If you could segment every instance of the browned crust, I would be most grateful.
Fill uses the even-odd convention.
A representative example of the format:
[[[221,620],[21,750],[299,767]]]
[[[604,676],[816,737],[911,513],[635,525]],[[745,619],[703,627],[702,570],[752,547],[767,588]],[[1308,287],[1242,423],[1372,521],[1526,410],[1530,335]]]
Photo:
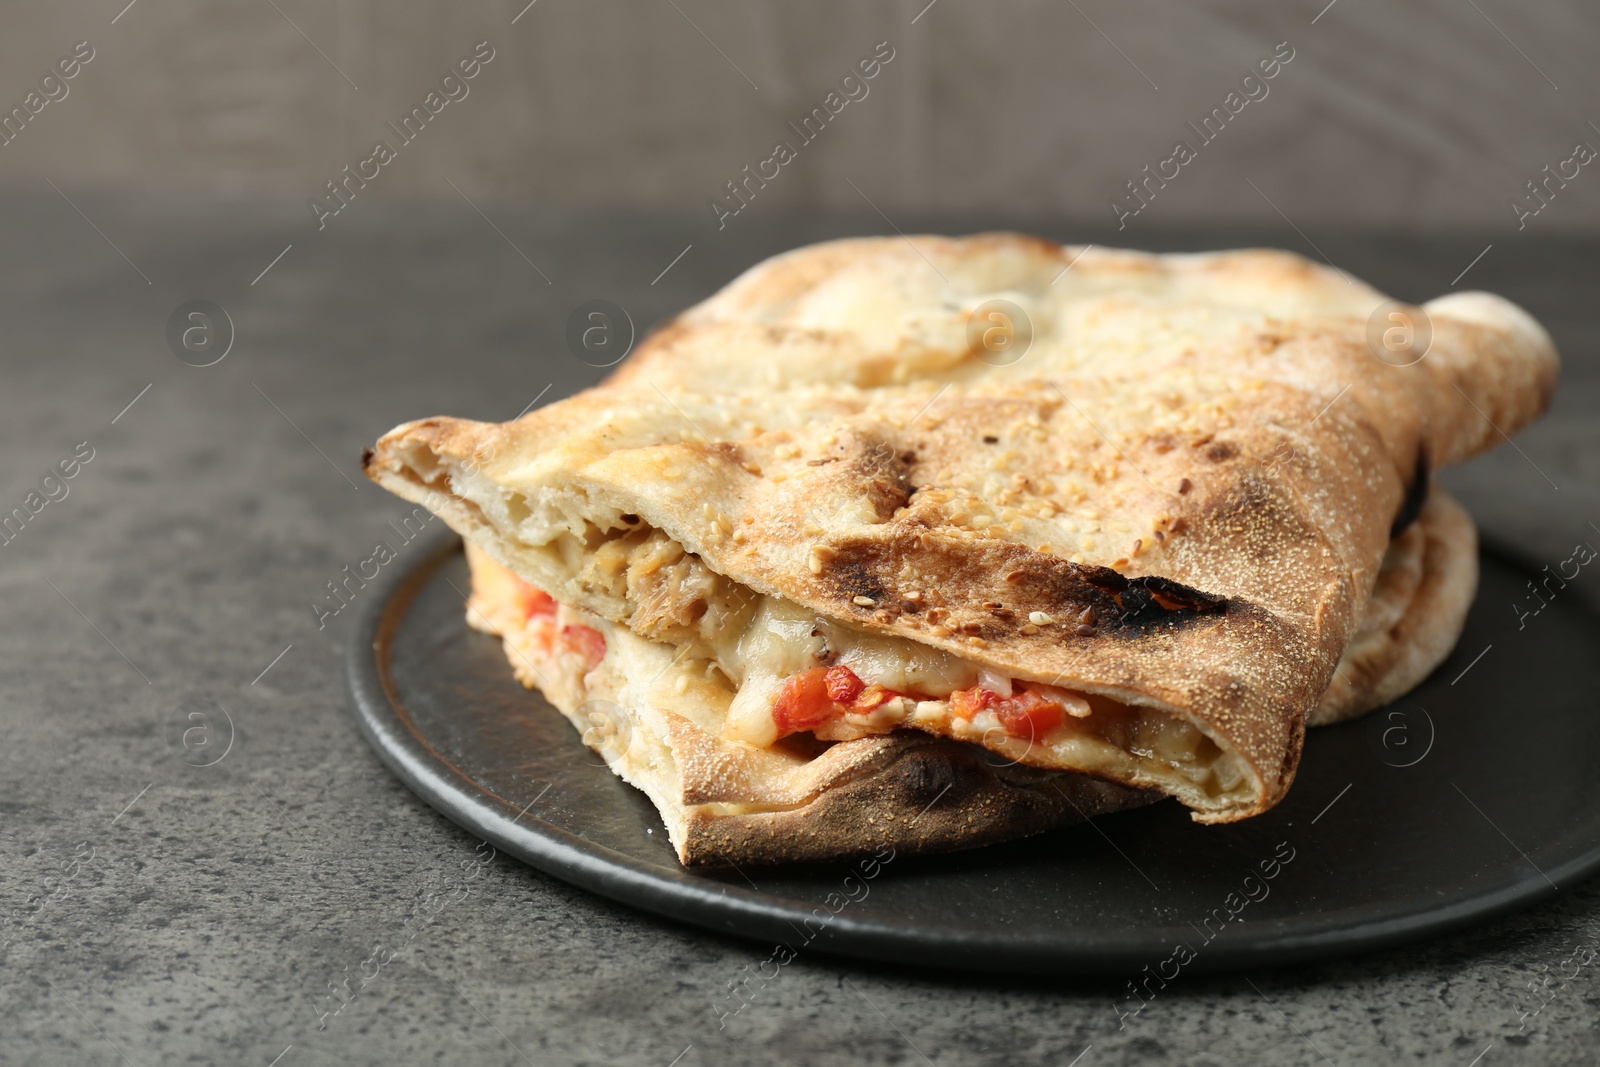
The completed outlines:
[[[1228,821],[1265,811],[1287,791],[1299,757],[1306,717],[1322,697],[1361,614],[1418,471],[1473,455],[1538,416],[1554,391],[1556,353],[1539,325],[1507,300],[1461,293],[1426,304],[1434,339],[1427,356],[1408,368],[1382,365],[1368,347],[1368,320],[1383,295],[1300,258],[1264,250],[1175,257],[1064,248],[1008,234],[972,238],[845,242],[799,250],[755,269],[677,321],[607,385],[500,427],[439,418],[397,428],[380,441],[367,474],[405,498],[423,502],[561,600],[607,610],[521,543],[506,495],[550,512],[640,515],[726,577],[864,629],[908,637],[1018,677],[1069,686],[1188,718],[1251,768],[1255,792],[1248,802],[1197,806],[1201,821]],[[1013,289],[1044,298],[1082,289],[1073,327],[1005,374],[981,364],[963,341],[962,299]],[[1092,579],[1109,569],[1131,580],[1167,580],[1221,604],[1215,611],[1130,612],[1125,596]],[[903,608],[908,593],[927,589],[945,618]],[[1030,634],[1021,622],[1037,609],[1059,621]],[[975,508],[996,513],[987,527],[968,520]],[[816,339],[793,348],[772,339],[802,335]],[[1018,486],[1020,511],[998,486]]]
[[[1506,299],[1483,292],[1461,292],[1422,304],[1433,329],[1432,348],[1416,367],[1428,373],[1430,387],[1438,389],[1438,398],[1428,420],[1429,454],[1435,467],[1459,462],[1494,447],[1544,414],[1553,398],[1559,375],[1559,362],[1549,334],[1529,313]]]
[[[1134,791],[1077,774],[1009,765],[993,754],[970,744],[899,732],[886,739],[864,739],[844,745],[889,739],[887,758],[873,770],[825,790],[803,807],[787,811],[721,817],[699,813],[690,816],[680,858],[684,863],[761,864],[833,860],[871,853],[886,845],[903,854],[951,852],[1011,840],[1078,823],[1092,816],[1143,806],[1161,799],[1160,793]]]
[[[1309,726],[1327,725],[1357,717],[1396,699],[1413,689],[1448,657],[1458,641],[1475,594],[1478,579],[1476,530],[1468,513],[1442,490],[1435,487],[1416,522],[1398,537],[1386,557],[1373,597],[1328,689],[1309,718]]]
[[[1154,707],[1188,718],[1244,761],[1259,783],[1252,802],[1196,813],[1203,821],[1227,821],[1267,809],[1288,789],[1298,760],[1306,713],[1325,690],[1387,541],[1387,528],[1406,491],[1392,466],[1362,475],[1346,459],[1379,444],[1360,424],[1293,438],[1306,462],[1274,471],[1267,464],[1280,439],[1235,430],[1196,467],[1192,440],[1163,453],[1160,442],[1138,452],[1142,475],[1126,492],[1139,503],[1134,521],[1148,531],[1157,512],[1177,534],[1117,572],[942,522],[915,500],[901,508],[876,456],[914,454],[905,471],[911,485],[960,459],[998,411],[1033,415],[1054,435],[1090,446],[1094,435],[1060,399],[948,397],[938,426],[903,432],[926,399],[909,397],[888,415],[835,413],[833,421],[720,450],[695,442],[606,454],[583,490],[591,501],[605,482],[621,491],[619,507],[668,532],[716,570],[763,593],[778,595],[866,630],[902,635],[1007,673]],[[381,441],[368,475],[399,494],[423,501],[465,535],[495,542],[501,557],[518,564],[516,546],[505,542],[480,507],[460,496],[449,472],[458,457],[493,451],[502,428],[437,418],[401,429]],[[1127,579],[1165,579],[1217,600],[1217,610],[1135,613],[1111,585]],[[1313,398],[1267,387],[1260,390],[1277,408],[1257,414],[1273,425],[1312,425]],[[782,442],[826,461],[784,484],[753,476],[744,467],[773,468]],[[562,600],[585,604],[585,592],[547,574],[528,574]],[[701,521],[708,511],[744,528],[743,545],[718,536]],[[562,413],[569,419],[615,406],[616,396],[591,394]],[[864,508],[882,522],[829,529],[831,513]],[[901,606],[913,590],[947,613],[939,624]],[[650,490],[670,467],[678,473],[680,504]],[[1022,627],[1034,610],[1061,622],[1030,635]],[[819,544],[832,554],[819,574],[807,567],[807,552]],[[647,419],[681,419],[684,414],[656,400]],[[629,397],[632,415],[650,411],[650,396]],[[1158,784],[1135,774],[1125,784],[1142,788]],[[1348,421],[1332,412],[1322,422],[1331,427]],[[1009,620],[983,605],[1000,603]]]

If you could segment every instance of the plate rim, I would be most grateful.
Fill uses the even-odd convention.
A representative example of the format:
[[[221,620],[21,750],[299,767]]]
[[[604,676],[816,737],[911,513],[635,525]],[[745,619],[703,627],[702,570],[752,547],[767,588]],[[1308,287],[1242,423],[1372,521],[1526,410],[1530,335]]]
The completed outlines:
[[[461,549],[462,539],[451,530],[434,534],[405,565],[379,577],[361,610],[345,659],[348,702],[364,736],[381,760],[411,791],[452,822],[543,873],[606,898],[672,921],[761,943],[790,943],[798,923],[814,917],[793,898],[651,865],[543,820],[460,774],[408,720],[386,669],[388,642],[427,581]],[[933,931],[839,912],[801,949],[839,957],[956,971],[1066,977],[1129,976],[1156,959],[1156,936],[1171,931],[1174,945],[1185,940],[1179,927],[1139,927],[1136,935],[1106,935],[1081,927],[1071,939],[964,929]],[[1327,912],[1309,913],[1325,920],[1313,930],[1279,919],[1256,924],[1283,928],[1248,940],[1206,942],[1184,972],[1226,973],[1248,968],[1291,966],[1370,953],[1463,930],[1541,902],[1600,870],[1599,843],[1554,868],[1529,870],[1533,877],[1419,912],[1326,927]],[[1519,551],[1486,539],[1479,551],[1518,569],[1527,569]],[[1580,598],[1578,610],[1593,617],[1593,607]]]

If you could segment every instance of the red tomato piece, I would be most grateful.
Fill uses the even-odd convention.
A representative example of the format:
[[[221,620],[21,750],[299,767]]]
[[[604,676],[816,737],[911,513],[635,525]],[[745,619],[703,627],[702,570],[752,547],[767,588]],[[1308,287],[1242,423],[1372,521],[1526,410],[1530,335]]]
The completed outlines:
[[[836,666],[826,670],[825,683],[828,695],[835,702],[841,704],[850,704],[865,687],[864,683],[849,667]]]
[[[816,667],[795,674],[784,682],[773,708],[773,717],[780,737],[816,727],[834,717],[839,708],[829,694],[827,683],[828,668]]]
[[[860,693],[853,702],[851,710],[858,713],[867,713],[897,696],[904,695],[880,685],[869,686]]]
[[[533,586],[523,582],[519,592],[525,620],[531,619],[536,615],[554,615],[557,609],[557,602],[547,594]]]
[[[994,705],[1002,699],[997,694],[980,686],[965,690],[958,690],[951,693],[948,699],[951,714],[958,718],[969,720],[979,712]]]
[[[1030,741],[1038,739],[1060,724],[1065,713],[1060,704],[1046,699],[1031,691],[1019,690],[1011,697],[1000,700],[995,707],[995,712],[1006,732],[1014,737]]]
[[[562,627],[562,637],[567,646],[583,655],[591,668],[599,664],[603,658],[606,650],[606,644],[603,634],[589,627],[580,625],[567,625]]]

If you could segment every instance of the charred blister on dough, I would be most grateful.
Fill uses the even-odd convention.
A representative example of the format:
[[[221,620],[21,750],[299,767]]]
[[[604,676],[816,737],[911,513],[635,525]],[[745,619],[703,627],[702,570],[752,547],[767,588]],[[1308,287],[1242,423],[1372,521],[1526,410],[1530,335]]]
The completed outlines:
[[[1230,601],[1160,576],[1129,577],[1109,568],[1078,564],[1007,542],[989,542],[976,552],[924,533],[836,542],[830,548],[831,563],[825,575],[830,598],[879,623],[934,627],[934,636],[1003,641],[1013,635],[1052,641],[1069,641],[1106,636],[1133,636],[1146,631],[1184,626],[1229,612]],[[972,590],[957,603],[935,606],[926,601],[939,587]],[[919,559],[919,566],[906,571],[905,560]]]
[[[1114,597],[1117,607],[1112,624],[1114,630],[1145,629],[1155,626],[1171,627],[1203,616],[1226,613],[1229,602],[1227,598],[1204,592],[1160,576],[1127,577],[1106,568],[1083,568],[1094,573],[1087,576],[1087,581]],[[1080,622],[1080,627],[1094,624]]]
[[[910,453],[902,453],[888,440],[872,440],[860,435],[852,434],[839,442],[838,448],[845,450],[847,461],[846,472],[854,477],[880,520],[887,520],[908,503],[915,490],[910,478]]]
[[[1216,441],[1207,448],[1204,453],[1206,459],[1215,463],[1225,462],[1238,456],[1239,452],[1238,446],[1230,441]]]
[[[880,604],[893,603],[899,598],[889,598],[880,576],[872,571],[867,563],[860,558],[838,555],[827,576],[835,596],[860,609],[870,610]]]

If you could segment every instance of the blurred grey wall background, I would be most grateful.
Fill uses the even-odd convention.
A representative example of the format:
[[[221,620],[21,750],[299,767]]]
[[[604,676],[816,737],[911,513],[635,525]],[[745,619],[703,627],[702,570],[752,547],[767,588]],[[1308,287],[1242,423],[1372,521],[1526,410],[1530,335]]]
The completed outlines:
[[[169,196],[310,198],[364,157],[481,40],[496,56],[359,195],[379,198],[458,195],[550,208],[609,206],[700,213],[746,165],[757,166],[878,42],[888,41],[895,57],[755,199],[751,210],[815,208],[896,212],[982,211],[1111,222],[1110,200],[1170,156],[1187,123],[1199,124],[1280,41],[1295,57],[1171,180],[1127,227],[1227,220],[1436,228],[1470,226],[1517,231],[1516,195],[1543,210],[1520,221],[1544,231],[1600,225],[1600,175],[1571,160],[1576,141],[1600,146],[1600,5],[1574,0],[1529,4],[1484,0],[1114,3],[1109,0],[904,0],[777,3],[689,0],[219,0],[56,0],[8,5],[0,17],[0,108],[25,107],[28,120],[0,150],[0,185],[142,191]],[[44,75],[81,40],[95,55],[36,115],[26,101]],[[1527,182],[1542,181],[1548,205],[1532,199]]]

